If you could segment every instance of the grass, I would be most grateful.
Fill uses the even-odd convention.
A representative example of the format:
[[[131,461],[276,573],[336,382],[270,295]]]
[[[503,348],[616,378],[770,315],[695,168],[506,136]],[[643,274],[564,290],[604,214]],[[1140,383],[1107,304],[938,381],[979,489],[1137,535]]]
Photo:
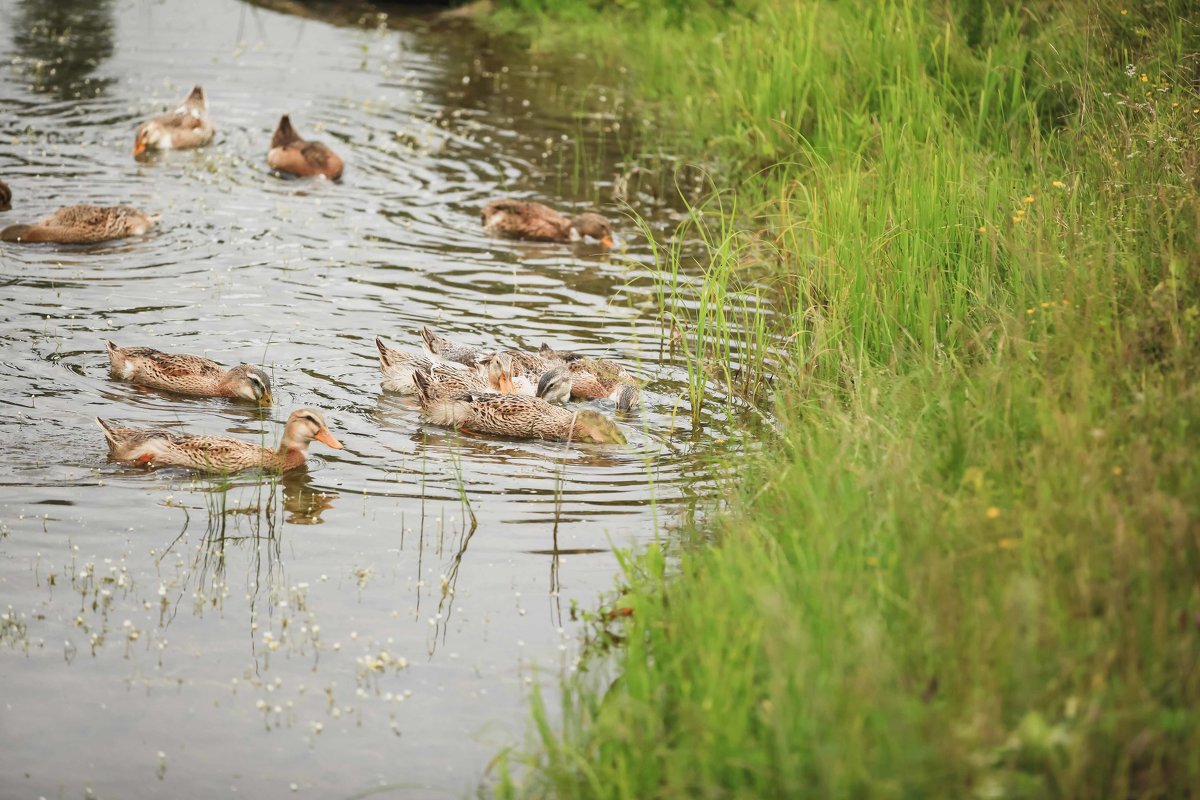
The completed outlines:
[[[708,256],[702,274],[690,273],[673,241],[659,250],[660,310],[686,352],[692,405],[734,396],[775,413],[782,432],[737,469],[724,506],[674,561],[657,548],[625,558],[618,614],[597,614],[594,641],[624,643],[592,651],[580,675],[563,682],[561,721],[535,695],[531,746],[502,758],[494,791],[502,797],[1188,797],[1200,786],[1200,362],[1200,63],[1200,30],[1183,2],[1004,4],[966,0],[930,4],[868,0],[844,3],[510,0],[485,24],[524,31],[535,48],[591,53],[600,68],[622,65],[671,147],[706,163],[722,191],[692,215]],[[774,314],[749,314],[746,299],[770,301]]]

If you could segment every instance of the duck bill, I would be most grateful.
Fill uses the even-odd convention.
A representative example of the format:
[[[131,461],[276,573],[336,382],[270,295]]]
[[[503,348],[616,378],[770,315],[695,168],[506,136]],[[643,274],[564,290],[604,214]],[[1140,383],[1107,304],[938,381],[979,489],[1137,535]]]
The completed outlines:
[[[613,237],[609,236],[605,236],[600,240],[600,244],[607,249],[614,249],[616,245]]]
[[[135,143],[133,150],[133,155],[135,158],[140,156],[147,150],[145,142],[139,139]]]
[[[333,449],[343,449],[343,445],[326,429],[321,429],[316,435],[316,440],[319,441]]]

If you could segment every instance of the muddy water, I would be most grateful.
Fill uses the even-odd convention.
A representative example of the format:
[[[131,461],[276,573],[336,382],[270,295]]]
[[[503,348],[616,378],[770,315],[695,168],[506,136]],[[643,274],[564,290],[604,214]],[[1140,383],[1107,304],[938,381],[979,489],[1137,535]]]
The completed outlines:
[[[664,355],[650,300],[649,247],[628,222],[620,232],[630,246],[621,259],[574,247],[500,242],[480,232],[477,208],[490,196],[515,193],[620,216],[612,192],[636,146],[621,98],[605,78],[485,46],[469,30],[410,20],[342,27],[220,0],[0,0],[0,174],[14,189],[14,208],[0,223],[26,221],[73,202],[128,203],[163,213],[160,229],[141,239],[90,247],[0,246],[0,684],[0,795],[7,797],[278,797],[293,791],[314,796],[461,797],[479,782],[492,755],[524,736],[528,686],[570,669],[578,652],[571,603],[590,608],[614,580],[613,546],[636,546],[665,533],[682,506],[706,489],[698,456],[724,424],[713,416],[691,430],[680,365]],[[621,419],[628,446],[592,447],[490,440],[424,427],[410,401],[380,393],[374,335],[416,350],[415,328],[424,324],[482,346],[536,347],[540,343],[622,358],[646,382],[645,409]],[[289,411],[302,404],[323,408],[345,451],[314,447],[308,469],[278,481],[253,475],[225,482],[174,469],[150,472],[108,463],[93,417],[273,441]],[[117,383],[108,374],[103,339],[262,364],[273,374],[277,407],[264,414],[222,401],[185,399]],[[219,131],[213,146],[137,164],[129,155],[136,121],[175,105],[195,82],[205,86]],[[276,120],[283,113],[342,153],[348,168],[341,184],[282,180],[266,170],[265,153]],[[660,233],[670,229],[676,214],[645,188],[627,194]]]

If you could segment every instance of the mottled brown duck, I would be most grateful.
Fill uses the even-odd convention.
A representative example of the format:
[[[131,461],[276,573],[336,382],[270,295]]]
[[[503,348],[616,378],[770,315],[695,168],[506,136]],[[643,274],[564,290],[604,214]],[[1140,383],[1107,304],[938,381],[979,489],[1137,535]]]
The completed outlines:
[[[211,141],[216,131],[209,115],[206,97],[203,88],[197,84],[179,107],[172,111],[141,123],[136,129],[133,153],[135,158],[142,157],[149,151],[196,148],[204,145]]]
[[[321,177],[336,181],[341,177],[344,165],[342,159],[323,143],[307,141],[301,138],[292,125],[288,115],[284,113],[273,136],[267,159],[269,166],[278,171],[301,177]]]
[[[623,366],[613,360],[590,357],[567,351],[556,351],[544,345],[537,354],[515,351],[503,351],[498,355],[513,359],[514,383],[518,393],[544,396],[541,391],[525,391],[521,382],[522,377],[533,380],[535,386],[542,376],[556,367],[565,366],[569,381],[559,381],[559,386],[569,385],[570,400],[611,399],[620,411],[631,411],[640,404],[640,391],[638,383]],[[424,348],[431,356],[472,366],[486,362],[493,355],[481,349],[462,344],[438,335],[426,326],[420,331]]]
[[[570,410],[547,402],[541,398],[510,394],[464,392],[448,395],[439,394],[432,388],[427,375],[417,370],[414,377],[423,418],[427,423],[475,433],[525,439],[537,439],[608,444],[624,444],[625,439],[616,423],[604,415],[589,409]]]
[[[296,469],[306,464],[308,444],[315,440],[335,449],[342,449],[342,445],[330,432],[320,411],[302,407],[290,414],[279,448],[272,450],[257,444],[223,436],[179,434],[168,430],[118,427],[97,417],[96,421],[107,440],[110,459],[150,467],[175,466],[221,473],[230,473],[253,468],[281,471]]]
[[[157,223],[160,214],[143,212],[128,206],[113,206],[75,205],[63,208],[35,223],[12,225],[0,230],[0,241],[19,243],[51,243],[74,244],[92,243],[142,235]]]
[[[209,359],[187,354],[170,354],[146,347],[120,347],[110,341],[105,341],[113,375],[136,384],[186,395],[240,399],[266,406],[272,404],[271,381],[266,372],[257,366],[243,363],[229,370]]]
[[[569,218],[540,203],[508,199],[497,199],[487,203],[482,210],[481,217],[485,229],[509,238],[537,241],[566,242],[580,241],[588,237],[599,241],[602,246],[611,249],[614,245],[611,226],[607,219],[593,212],[587,212]]]

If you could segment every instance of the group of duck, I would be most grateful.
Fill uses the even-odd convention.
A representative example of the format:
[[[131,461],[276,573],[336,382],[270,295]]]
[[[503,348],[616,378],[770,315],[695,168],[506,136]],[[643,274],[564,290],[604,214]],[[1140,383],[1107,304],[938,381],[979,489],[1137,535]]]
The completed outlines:
[[[630,411],[639,405],[639,383],[616,361],[543,347],[537,352],[480,349],[441,337],[427,327],[421,329],[422,354],[390,348],[377,336],[383,390],[415,395],[426,422],[478,434],[605,444],[626,441],[615,421],[594,409],[565,407],[569,400],[611,399],[619,411]],[[290,414],[277,450],[230,437],[180,434],[170,430],[120,427],[97,417],[112,459],[144,466],[178,466],[225,473],[254,468],[282,471],[303,466],[312,440],[341,450],[319,409],[301,408]],[[165,353],[148,347],[121,347],[106,341],[112,375],[140,386],[186,395],[244,400],[268,407],[273,401],[270,377],[262,368],[246,363],[229,370],[211,360],[194,355]],[[0,230],[0,242],[85,244],[146,234],[159,220],[159,215],[124,206],[80,205],[68,206],[33,224],[12,225]],[[485,204],[481,215],[485,229],[506,237],[539,241],[572,242],[591,238],[607,249],[614,246],[610,223],[597,213],[582,213],[570,219],[539,203],[502,198]],[[216,135],[203,88],[197,85],[177,109],[141,123],[135,132],[134,157],[140,160],[155,152],[202,147]],[[324,144],[301,139],[285,113],[275,129],[266,163],[279,173],[296,177],[340,180],[345,165],[340,157]],[[12,195],[9,187],[0,180],[0,211],[9,210]]]

